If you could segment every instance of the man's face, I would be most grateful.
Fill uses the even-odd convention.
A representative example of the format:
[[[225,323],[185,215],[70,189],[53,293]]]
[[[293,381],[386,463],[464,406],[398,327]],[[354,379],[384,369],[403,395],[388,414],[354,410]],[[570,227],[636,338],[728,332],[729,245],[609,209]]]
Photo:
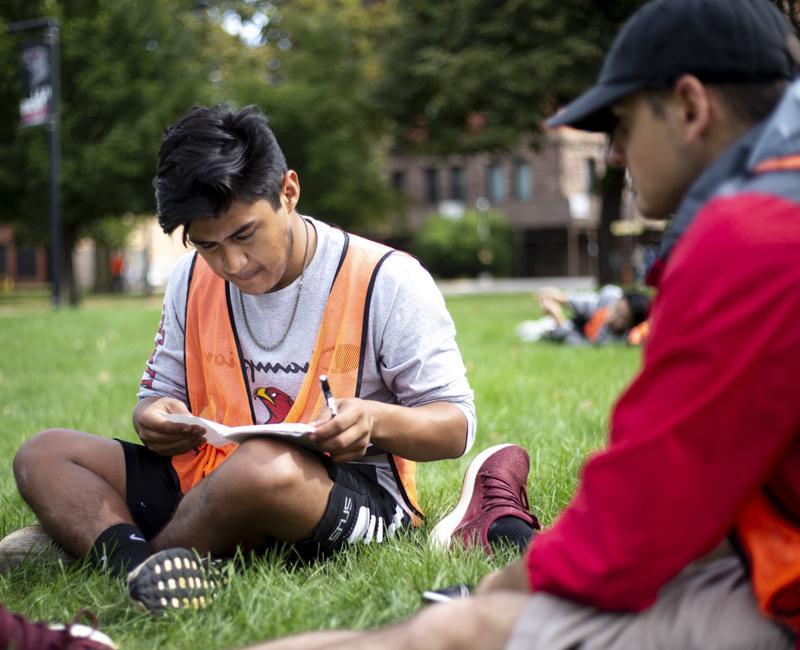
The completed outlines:
[[[279,210],[275,210],[266,199],[259,199],[252,203],[234,201],[229,209],[215,218],[211,217],[193,222],[188,227],[188,238],[215,273],[247,294],[262,294],[288,285],[293,278],[286,278],[293,245],[290,213],[283,204]]]
[[[626,298],[622,298],[615,303],[611,309],[607,323],[612,332],[619,335],[631,327],[633,320],[633,313]]]
[[[612,133],[608,161],[611,166],[626,167],[630,175],[635,193],[638,209],[643,216],[650,218],[667,218],[675,211],[696,174],[696,167],[690,154],[681,137],[682,133],[676,125],[669,99],[665,100],[663,115],[656,114],[652,102],[642,91],[629,96],[613,106],[612,110],[617,119],[617,123]]]

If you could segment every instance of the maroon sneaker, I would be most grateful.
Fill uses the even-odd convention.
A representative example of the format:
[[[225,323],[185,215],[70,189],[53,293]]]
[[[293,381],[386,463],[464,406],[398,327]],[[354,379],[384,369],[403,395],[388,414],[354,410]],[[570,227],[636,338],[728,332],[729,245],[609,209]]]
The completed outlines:
[[[499,444],[486,449],[473,459],[467,468],[463,482],[460,499],[452,511],[443,518],[431,531],[429,539],[433,545],[446,548],[456,539],[468,547],[480,543],[488,553],[492,552],[488,537],[488,531],[492,524],[502,517],[510,516],[518,518],[536,530],[540,527],[537,519],[529,510],[526,486],[530,463],[528,454],[522,447],[511,444]]]
[[[76,621],[66,626],[49,626],[45,623],[29,621],[20,615],[10,613],[0,605],[0,647],[18,650],[116,650],[116,646],[109,637],[96,629],[96,621],[90,616],[92,626],[87,626]]]

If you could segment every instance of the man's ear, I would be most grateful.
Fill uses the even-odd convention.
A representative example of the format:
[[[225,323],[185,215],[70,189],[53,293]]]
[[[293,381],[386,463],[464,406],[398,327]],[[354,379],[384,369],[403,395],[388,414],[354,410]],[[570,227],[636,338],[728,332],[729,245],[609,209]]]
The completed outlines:
[[[293,212],[299,200],[300,194],[300,186],[298,174],[293,170],[287,170],[284,176],[281,192],[281,202],[289,213]]]
[[[712,121],[715,108],[712,103],[708,90],[699,79],[692,75],[683,75],[675,83],[673,87],[673,95],[676,125],[683,132],[686,143],[699,142],[706,134]]]

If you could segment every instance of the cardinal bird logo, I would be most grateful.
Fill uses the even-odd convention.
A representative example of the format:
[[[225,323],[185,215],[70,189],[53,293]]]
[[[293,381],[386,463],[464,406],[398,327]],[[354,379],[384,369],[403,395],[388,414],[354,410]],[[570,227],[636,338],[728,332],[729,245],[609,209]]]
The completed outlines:
[[[270,424],[283,422],[294,403],[291,397],[279,389],[272,387],[260,387],[254,391],[254,396],[259,398],[268,411],[270,416],[264,424]]]

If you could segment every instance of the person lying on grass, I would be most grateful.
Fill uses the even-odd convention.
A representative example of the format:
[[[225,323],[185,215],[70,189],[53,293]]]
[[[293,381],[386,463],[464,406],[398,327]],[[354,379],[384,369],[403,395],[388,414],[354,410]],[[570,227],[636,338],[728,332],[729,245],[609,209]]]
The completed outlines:
[[[650,305],[650,299],[646,294],[635,291],[624,292],[617,285],[607,285],[596,291],[566,292],[555,287],[544,287],[535,293],[539,307],[545,315],[540,319],[524,321],[517,326],[517,334],[523,341],[530,342],[542,339],[573,346],[592,344],[597,345],[626,340],[628,333],[646,320]],[[568,318],[565,308],[570,312]]]

